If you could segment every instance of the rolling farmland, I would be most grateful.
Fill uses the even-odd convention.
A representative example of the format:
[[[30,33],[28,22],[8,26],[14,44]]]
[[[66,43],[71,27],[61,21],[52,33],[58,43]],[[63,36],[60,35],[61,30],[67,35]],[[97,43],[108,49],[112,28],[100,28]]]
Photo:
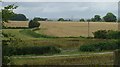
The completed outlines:
[[[55,21],[57,22],[53,21],[43,21],[45,22],[41,21],[39,22],[41,23],[40,30],[35,31],[38,33],[41,33],[47,35],[53,36],[64,37],[72,37],[72,36],[74,37],[83,36],[87,37],[88,35],[88,23],[86,22],[61,22]],[[98,30],[118,30],[118,23],[108,22],[90,22],[89,27],[89,35],[92,36],[93,36],[92,32],[94,32]],[[6,23],[6,26],[11,27],[27,27],[28,25],[28,21],[18,21],[20,22],[16,21],[11,21],[8,23]]]
[[[41,28],[34,31],[31,31],[32,29],[12,29],[3,29],[3,32],[9,34],[10,32],[13,36],[14,34],[16,38],[21,38],[24,43],[25,41],[25,45],[27,46],[22,45],[22,44],[20,45],[25,47],[28,46],[53,46],[57,47],[61,49],[61,53],[54,56],[55,55],[51,55],[51,57],[49,57],[50,55],[47,56],[45,55],[42,56],[46,58],[42,58],[41,54],[40,57],[38,54],[38,58],[36,55],[23,55],[22,57],[20,56],[11,56],[11,64],[16,65],[26,65],[24,64],[31,65],[29,64],[36,65],[41,65],[58,64],[56,65],[64,64],[73,65],[78,64],[76,65],[83,64],[102,64],[113,65],[113,53],[107,54],[98,54],[101,52],[97,52],[94,56],[94,52],[80,52],[78,51],[79,47],[85,44],[92,43],[105,42],[109,42],[113,40],[99,39],[93,39],[79,38],[79,36],[82,36],[87,37],[88,35],[88,23],[86,22],[70,22],[46,21],[38,21],[41,23],[40,27]],[[93,36],[92,32],[94,32],[98,30],[118,30],[118,23],[109,22],[90,22],[89,30],[90,36]],[[28,21],[10,21],[9,23],[5,23],[6,26],[9,27],[28,27]],[[42,35],[54,36],[61,37],[59,38],[47,38],[41,37]],[[76,38],[71,38],[72,37],[78,37]],[[53,62],[48,62],[48,61],[52,61]],[[66,37],[70,37],[70,38],[66,38]],[[107,52],[111,52],[113,51],[109,51]],[[101,53],[104,52],[103,50]],[[23,42],[18,42],[21,43]],[[33,57],[35,58],[30,58]]]

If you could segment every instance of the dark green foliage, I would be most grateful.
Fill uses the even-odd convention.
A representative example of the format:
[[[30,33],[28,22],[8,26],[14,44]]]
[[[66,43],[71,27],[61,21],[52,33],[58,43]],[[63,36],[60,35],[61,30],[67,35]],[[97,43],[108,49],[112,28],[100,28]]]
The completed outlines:
[[[120,31],[116,31],[110,30],[106,31],[108,30],[99,30],[93,33],[94,37],[94,38],[107,39],[120,39]]]
[[[116,22],[117,20],[116,16],[112,13],[107,13],[106,16],[103,17],[104,21],[107,22]]]
[[[44,54],[51,54],[60,53],[60,49],[57,48],[52,46],[35,46],[31,47],[25,47],[16,49],[17,53],[17,55],[21,55],[22,53],[22,55],[33,54],[41,55]]]
[[[84,22],[86,21],[82,18],[81,20],[80,18],[80,22]]]
[[[61,52],[60,49],[57,48],[53,46],[36,46],[22,47],[17,47],[9,46],[5,46],[4,48],[3,46],[3,51],[4,51],[3,55],[6,56],[19,55],[37,55],[50,54],[60,53]]]
[[[9,20],[16,21],[27,21],[28,20],[24,14],[15,14],[14,16],[9,19]]]
[[[99,15],[95,15],[94,17],[95,21],[101,21],[101,19]]]
[[[2,65],[8,65],[6,64],[10,63],[10,58],[8,56],[4,56],[3,58],[2,56]]]
[[[40,23],[36,20],[30,20],[29,25],[28,27],[31,28],[39,27],[40,25]]]
[[[107,37],[107,31],[105,30],[99,30],[93,33],[94,37],[95,38],[106,39]]]
[[[110,39],[120,39],[120,31],[115,31],[109,30],[107,34],[107,38]]]
[[[59,18],[58,21],[64,21],[64,19],[63,18]]]
[[[100,51],[111,50],[120,49],[120,41],[112,41],[110,42],[102,42],[90,44],[88,44],[80,46],[80,49],[78,50],[83,51],[89,51],[87,52],[92,51]]]
[[[2,35],[5,37],[13,37],[16,36],[9,33],[6,33],[2,32]]]
[[[36,17],[32,20],[41,21],[47,21],[49,19],[45,18],[42,18]]]
[[[90,21],[97,22],[102,20],[99,15],[95,15],[94,18],[90,19],[92,20]]]
[[[17,9],[15,8],[19,7],[14,4],[6,6],[5,6],[3,10],[2,8],[2,21],[4,22],[8,22],[9,18],[13,17],[15,14],[13,11],[13,9]]]
[[[37,55],[50,54],[60,53],[62,51],[58,48],[53,46],[38,46],[29,44],[24,41],[20,40],[22,39],[14,38],[10,38],[12,39],[5,41],[7,40],[2,41],[3,45],[2,44],[3,51],[2,49],[3,53],[2,55],[5,56],[19,55],[34,55],[32,54]]]

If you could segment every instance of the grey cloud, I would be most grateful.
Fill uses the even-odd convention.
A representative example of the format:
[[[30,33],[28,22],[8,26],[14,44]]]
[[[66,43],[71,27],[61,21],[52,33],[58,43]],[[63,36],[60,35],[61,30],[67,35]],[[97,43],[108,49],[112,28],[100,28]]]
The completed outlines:
[[[32,18],[36,16],[43,17],[53,18],[57,18],[62,17],[69,18],[73,16],[75,18],[90,18],[94,16],[95,14],[99,14],[99,15],[103,16],[108,12],[112,12],[116,15],[117,15],[117,11],[118,7],[117,6],[117,2],[19,2],[15,4],[19,6],[19,8],[14,11],[17,13],[22,13],[26,15],[27,17]],[[11,2],[7,2],[2,5],[4,6],[8,4],[11,4]]]

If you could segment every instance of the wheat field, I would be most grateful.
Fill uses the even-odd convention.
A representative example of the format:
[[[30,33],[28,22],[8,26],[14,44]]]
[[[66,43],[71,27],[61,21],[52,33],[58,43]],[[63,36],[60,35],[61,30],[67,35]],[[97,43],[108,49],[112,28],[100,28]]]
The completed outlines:
[[[53,36],[64,37],[72,37],[83,36],[87,37],[89,34],[89,36],[93,36],[93,35],[92,33],[98,30],[118,30],[118,23],[114,22],[90,22],[89,24],[89,28],[88,27],[88,23],[86,22],[68,22],[64,21],[66,22],[62,21],[63,22],[57,21],[38,21],[41,23],[40,28],[41,29],[36,31],[37,33],[41,33],[47,35]],[[6,23],[6,26],[11,27],[28,27],[28,23],[30,22],[27,21],[9,21],[9,23]],[[88,31],[89,30],[89,33]]]

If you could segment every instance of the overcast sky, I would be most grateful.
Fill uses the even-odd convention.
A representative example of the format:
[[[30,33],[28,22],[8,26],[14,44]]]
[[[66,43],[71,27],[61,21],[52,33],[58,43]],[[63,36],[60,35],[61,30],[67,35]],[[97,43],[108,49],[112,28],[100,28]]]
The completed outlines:
[[[1,1],[10,2],[16,2],[14,1],[19,2],[116,2],[120,1],[120,0],[3,0]]]
[[[104,16],[105,16],[107,12],[111,12],[115,14],[117,17],[118,9],[118,4],[117,0],[113,2],[18,2],[15,4],[19,6],[15,11],[16,13],[20,13],[24,14],[29,18],[37,17],[50,18],[61,18],[59,17],[68,18],[91,18],[95,15],[97,14],[103,17]],[[3,6],[5,6],[9,4],[16,3],[14,2],[5,2],[4,1]],[[4,0],[6,1],[8,0]],[[14,1],[16,0],[12,0]],[[30,0],[32,1],[34,0]]]

